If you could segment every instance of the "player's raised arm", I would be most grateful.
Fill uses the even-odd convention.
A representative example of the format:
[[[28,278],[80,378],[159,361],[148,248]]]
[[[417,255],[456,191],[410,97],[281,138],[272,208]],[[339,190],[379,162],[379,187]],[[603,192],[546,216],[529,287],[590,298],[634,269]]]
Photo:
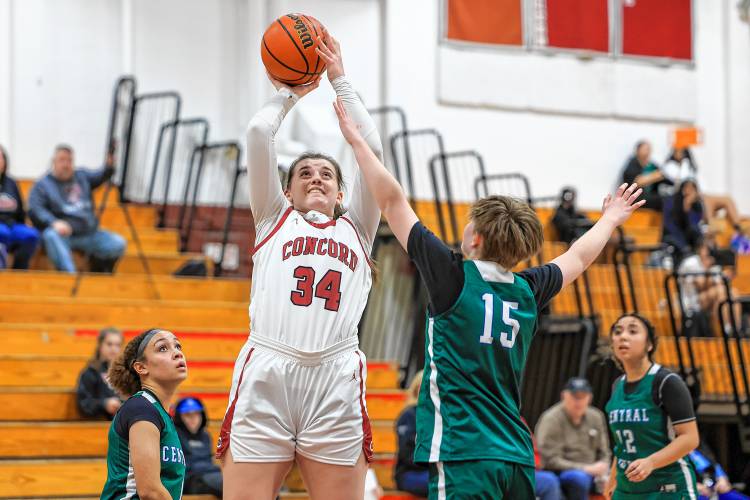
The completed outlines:
[[[278,174],[278,165],[275,147],[275,135],[287,113],[300,98],[318,87],[320,78],[307,85],[294,87],[290,87],[268,76],[277,91],[251,119],[247,129],[247,152],[248,176],[250,184],[250,205],[256,226],[267,218],[275,216],[286,206],[287,202],[282,190]]]
[[[383,162],[383,149],[381,139],[375,123],[362,102],[359,96],[345,75],[339,42],[324,29],[322,37],[318,37],[318,45],[317,52],[326,64],[326,71],[331,84],[342,103],[348,114],[357,126],[363,138],[379,160]],[[380,210],[373,195],[359,172],[355,178],[348,209],[351,217],[362,233],[363,237],[371,244],[374,239],[380,219]]]
[[[356,160],[364,179],[378,206],[387,220],[391,229],[403,248],[407,250],[409,233],[414,225],[419,219],[411,207],[400,185],[374,153],[363,137],[357,125],[348,114],[340,97],[336,99],[334,106],[343,136],[353,148]]]
[[[614,197],[608,194],[604,201],[602,217],[593,227],[572,244],[569,250],[552,261],[560,268],[563,276],[563,287],[567,286],[587,269],[601,252],[615,229],[626,221],[636,209],[644,204],[646,200],[636,201],[643,191],[634,183],[629,186],[625,183],[619,187]]]

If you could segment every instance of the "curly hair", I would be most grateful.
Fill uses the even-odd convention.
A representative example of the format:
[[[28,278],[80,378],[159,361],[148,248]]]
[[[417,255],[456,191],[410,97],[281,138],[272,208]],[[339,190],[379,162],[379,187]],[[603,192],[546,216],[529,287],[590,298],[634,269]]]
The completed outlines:
[[[163,331],[159,328],[154,328],[143,332],[132,339],[126,346],[123,351],[111,365],[108,372],[108,379],[113,388],[124,397],[130,397],[142,388],[140,377],[134,368],[133,363],[137,361],[143,361],[145,354],[137,359],[138,349],[141,341],[148,335],[154,332]]]

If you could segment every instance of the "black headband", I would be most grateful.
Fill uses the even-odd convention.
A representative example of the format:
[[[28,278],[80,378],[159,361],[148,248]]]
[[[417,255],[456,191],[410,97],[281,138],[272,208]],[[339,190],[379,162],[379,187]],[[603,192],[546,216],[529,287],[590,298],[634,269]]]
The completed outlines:
[[[162,331],[162,330],[158,329],[154,329],[147,332],[139,343],[134,362],[141,359],[146,348],[153,336]]]

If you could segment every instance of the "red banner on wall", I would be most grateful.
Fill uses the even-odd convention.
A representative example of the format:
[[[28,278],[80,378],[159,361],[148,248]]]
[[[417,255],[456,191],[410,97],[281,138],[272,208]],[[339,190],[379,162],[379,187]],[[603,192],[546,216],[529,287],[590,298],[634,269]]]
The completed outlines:
[[[589,50],[603,52],[609,52],[609,23],[608,0],[547,0],[547,45],[551,47]]]
[[[692,24],[691,0],[623,0],[623,54],[638,55],[670,58],[688,60],[692,60]]]
[[[523,39],[521,0],[448,0],[447,19],[447,39],[493,44],[512,45],[523,45]]]

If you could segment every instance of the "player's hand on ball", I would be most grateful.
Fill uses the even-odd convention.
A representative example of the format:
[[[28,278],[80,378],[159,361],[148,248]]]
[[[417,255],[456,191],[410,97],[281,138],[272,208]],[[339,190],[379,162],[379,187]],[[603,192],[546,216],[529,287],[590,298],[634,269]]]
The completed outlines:
[[[318,45],[316,51],[326,64],[326,70],[328,78],[331,82],[337,78],[345,74],[344,71],[341,53],[340,44],[325,28],[323,32],[323,37],[318,36]]]
[[[640,482],[646,479],[650,475],[654,468],[652,460],[648,457],[636,460],[629,465],[625,473],[628,479],[633,482]]]
[[[306,95],[314,90],[318,88],[320,82],[321,76],[319,75],[312,81],[308,84],[295,86],[290,86],[274,78],[267,71],[267,76],[274,87],[278,90],[282,88],[286,88],[290,90],[295,95],[300,98]]]
[[[608,217],[618,226],[624,223],[634,211],[645,204],[645,200],[637,201],[643,190],[634,183],[629,186],[624,182],[618,189],[614,197],[608,194],[603,203],[603,217]]]
[[[352,144],[358,140],[362,140],[362,136],[360,132],[359,127],[350,117],[347,112],[340,97],[337,97],[333,104],[339,123],[342,134],[348,143]]]

